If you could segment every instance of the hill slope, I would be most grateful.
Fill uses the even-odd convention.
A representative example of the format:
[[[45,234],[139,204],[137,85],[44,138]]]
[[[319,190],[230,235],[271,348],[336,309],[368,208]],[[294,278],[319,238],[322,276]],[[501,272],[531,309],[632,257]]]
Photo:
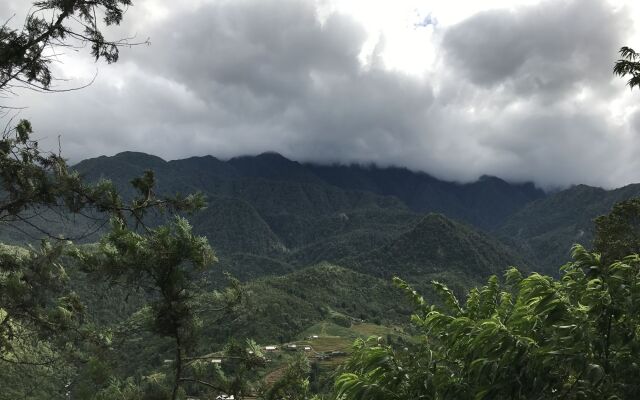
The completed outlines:
[[[574,242],[589,246],[593,238],[593,219],[610,211],[615,203],[634,197],[640,196],[640,184],[634,184],[617,189],[608,191],[603,189],[582,185],[575,186],[531,203],[510,217],[506,222],[496,233],[505,241],[521,249],[542,272],[555,274],[562,263],[569,260],[569,251]]]
[[[492,274],[501,274],[508,266],[515,265],[526,269],[527,266],[521,257],[494,239],[467,226],[450,220],[439,214],[428,214],[417,225],[388,244],[370,252],[342,260],[341,264],[362,272],[386,278],[396,275],[402,278],[419,283],[424,283],[431,279],[439,279],[462,286],[472,284]]]
[[[259,279],[246,284],[247,300],[245,306],[232,317],[233,322],[224,326],[206,323],[206,316],[203,332],[213,343],[219,338],[232,336],[236,338],[250,337],[263,342],[268,341],[281,342],[290,340],[302,331],[315,324],[326,319],[334,319],[338,322],[349,324],[351,319],[374,321],[378,323],[402,322],[409,314],[411,309],[402,292],[392,287],[391,282],[326,263],[324,263],[281,276]]]
[[[75,167],[91,181],[108,176],[121,187],[146,169],[156,170],[159,192],[200,191],[209,197],[210,207],[192,218],[195,230],[207,236],[220,255],[223,268],[244,279],[253,279],[262,275],[276,275],[323,261],[336,262],[370,275],[388,278],[394,274],[419,278],[445,273],[467,283],[476,278],[485,276],[521,260],[499,243],[465,225],[454,223],[441,216],[429,216],[423,219],[423,212],[438,211],[481,228],[492,229],[531,200],[542,198],[545,194],[530,184],[510,184],[497,178],[485,177],[474,183],[463,184],[441,181],[423,173],[416,173],[406,169],[351,166],[322,166],[298,163],[274,153],[234,158],[225,162],[212,157],[202,157],[166,162],[156,157],[138,153],[123,153],[110,157],[102,157],[83,161]]]
[[[464,184],[439,180],[427,174],[394,167],[386,168],[355,166],[328,166],[308,165],[309,169],[328,183],[344,188],[364,190],[383,195],[391,195],[399,198],[410,208],[417,212],[437,212],[458,220],[464,221],[485,230],[492,230],[501,225],[509,215],[522,208],[525,204],[545,196],[543,191],[534,187],[532,183],[518,184],[508,183],[496,177],[483,176],[476,182]]]

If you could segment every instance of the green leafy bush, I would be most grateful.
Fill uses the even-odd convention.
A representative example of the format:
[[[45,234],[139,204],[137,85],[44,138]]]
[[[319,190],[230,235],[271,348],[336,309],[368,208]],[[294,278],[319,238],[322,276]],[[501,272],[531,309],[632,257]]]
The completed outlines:
[[[414,300],[416,310],[411,320],[422,336],[421,343],[399,350],[373,341],[357,341],[353,354],[336,382],[337,396],[342,399],[577,399],[634,399],[640,395],[639,368],[640,346],[640,256],[632,255],[608,265],[602,263],[599,254],[589,252],[579,245],[573,248],[573,261],[562,267],[562,277],[558,280],[535,273],[525,277],[515,268],[507,270],[502,283],[493,275],[483,287],[470,290],[464,303],[460,302],[446,286],[434,281],[433,286],[440,296],[442,306],[430,305],[402,280],[396,278],[394,282]]]

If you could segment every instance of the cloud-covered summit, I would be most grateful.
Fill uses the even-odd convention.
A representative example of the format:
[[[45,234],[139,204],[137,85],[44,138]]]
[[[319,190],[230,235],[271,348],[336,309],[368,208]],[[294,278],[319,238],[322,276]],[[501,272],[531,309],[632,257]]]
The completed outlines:
[[[487,173],[516,181],[531,180],[544,187],[580,183],[614,186],[640,181],[640,170],[635,152],[639,148],[640,116],[637,111],[640,93],[630,93],[611,72],[617,49],[628,41],[635,29],[626,7],[616,7],[604,0],[550,0],[515,7],[487,9],[453,24],[414,25],[413,29],[430,29],[429,42],[412,52],[434,51],[433,64],[419,76],[386,66],[384,32],[370,53],[362,55],[370,34],[353,15],[323,11],[323,3],[310,0],[190,0],[178,3],[167,0],[141,0],[128,12],[122,31],[151,37],[152,46],[126,49],[117,65],[100,67],[96,83],[82,91],[46,96],[29,92],[11,100],[30,107],[22,115],[32,119],[43,138],[53,138],[62,133],[65,153],[73,159],[136,149],[170,159],[209,153],[224,158],[273,150],[300,161],[394,164],[425,171],[441,178],[469,181]],[[67,77],[90,77],[96,68],[82,55],[69,55],[62,67]]]

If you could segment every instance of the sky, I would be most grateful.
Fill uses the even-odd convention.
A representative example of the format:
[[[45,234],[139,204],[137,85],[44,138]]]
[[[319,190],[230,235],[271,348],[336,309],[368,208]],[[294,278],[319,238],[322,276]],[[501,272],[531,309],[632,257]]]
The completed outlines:
[[[59,135],[64,155],[72,161],[124,151],[140,151],[171,159],[208,155],[226,159],[234,156],[274,151],[294,160],[324,163],[354,163],[403,166],[449,180],[468,182],[488,174],[514,182],[531,181],[544,188],[557,188],[581,183],[612,188],[640,181],[640,90],[631,90],[611,72],[620,46],[640,47],[640,7],[631,0],[447,0],[443,1],[273,0],[135,0],[120,27],[105,32],[112,38],[134,36],[138,40],[150,39],[150,45],[122,49],[119,63],[109,65],[92,60],[87,50],[61,52],[54,66],[57,76],[65,79],[60,88],[76,87],[96,80],[83,90],[53,94],[22,92],[2,103],[23,107],[19,117],[31,119],[40,140],[56,148]],[[0,0],[0,18],[19,22],[26,12],[24,0]]]

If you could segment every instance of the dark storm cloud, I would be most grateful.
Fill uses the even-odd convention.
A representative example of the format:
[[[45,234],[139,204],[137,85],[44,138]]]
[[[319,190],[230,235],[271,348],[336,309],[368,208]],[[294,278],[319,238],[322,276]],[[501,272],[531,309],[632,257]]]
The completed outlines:
[[[282,0],[185,2],[185,6],[177,10],[173,1],[140,0],[128,15],[124,31],[151,36],[153,46],[125,49],[117,66],[101,66],[97,82],[82,91],[51,96],[25,95],[19,99],[31,106],[24,114],[33,119],[46,139],[62,133],[65,152],[74,159],[132,149],[153,153],[169,159],[207,154],[225,157],[273,150],[295,159],[325,162],[374,162],[384,165],[395,164],[423,170],[447,179],[470,180],[487,173],[515,180],[533,180],[544,187],[580,182],[612,186],[640,179],[633,149],[637,147],[638,117],[627,122],[612,118],[609,105],[623,91],[623,83],[611,77],[611,66],[629,24],[623,12],[615,12],[602,0],[556,0],[510,11],[497,10],[480,13],[449,28],[434,28],[444,56],[435,70],[420,78],[385,68],[380,59],[364,66],[358,58],[366,38],[365,30],[348,16],[333,13],[321,18],[313,1]],[[161,18],[149,18],[144,12],[164,5],[170,13]]]
[[[253,151],[276,150],[295,158],[320,161],[369,161],[387,162],[392,156],[400,163],[404,148],[411,148],[423,133],[419,131],[432,102],[432,88],[424,82],[378,68],[362,69],[358,56],[366,37],[361,27],[348,17],[336,14],[329,15],[323,22],[319,20],[315,6],[309,2],[283,2],[236,2],[226,6],[208,5],[194,18],[180,18],[185,24],[176,26],[177,35],[158,31],[153,40],[162,47],[149,62],[157,72],[193,89],[201,99],[225,110],[229,122],[242,125],[244,130],[255,132],[244,145],[250,148],[256,144],[254,140],[266,135],[267,141]],[[184,45],[197,42],[204,32],[208,38],[206,48]],[[193,64],[187,60],[199,60]]]
[[[485,86],[508,85],[520,95],[543,94],[550,92],[556,96],[578,84],[584,83],[602,86],[610,80],[612,63],[627,31],[631,28],[629,22],[618,13],[612,13],[610,5],[600,0],[568,1],[547,1],[537,5],[513,10],[494,10],[482,12],[453,27],[446,32],[443,44],[449,64],[459,70],[461,77],[470,79],[475,84]]]
[[[197,14],[180,15],[171,22],[172,31],[159,30],[152,33],[159,50],[152,53],[152,65],[172,79],[178,79],[199,90],[202,97],[217,98],[217,92],[208,90],[211,84],[244,88],[259,97],[289,98],[304,95],[314,83],[314,73],[325,75],[354,75],[359,71],[358,55],[365,36],[361,28],[348,18],[333,14],[322,25],[318,19],[314,3],[297,1],[263,2],[238,1],[223,5],[213,4],[204,6]]]

